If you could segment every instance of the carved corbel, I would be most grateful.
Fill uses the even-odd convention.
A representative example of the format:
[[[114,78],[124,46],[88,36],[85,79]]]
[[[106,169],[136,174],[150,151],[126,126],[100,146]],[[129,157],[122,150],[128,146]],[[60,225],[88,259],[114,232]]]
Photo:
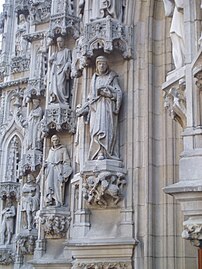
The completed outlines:
[[[17,255],[21,256],[22,255],[33,255],[34,253],[34,248],[35,250],[37,236],[31,235],[18,235],[16,239],[16,243]]]
[[[194,246],[202,248],[202,224],[185,224],[184,227],[184,229],[182,233],[182,238],[187,239],[185,240],[190,240],[190,241]]]
[[[179,80],[179,82],[177,84],[171,85],[171,87],[164,90],[164,105],[165,107],[168,111],[172,119],[176,120],[184,129],[186,126],[187,119],[186,114],[186,92],[185,83],[183,79],[181,80]]]
[[[83,195],[84,200],[86,201],[88,205],[91,205],[100,207],[117,206],[119,202],[123,199],[124,187],[126,184],[125,174],[118,172],[101,171],[99,172],[93,172],[90,174],[85,174],[81,175],[83,179],[82,189]]]
[[[65,238],[70,225],[71,218],[70,216],[66,216],[59,214],[46,214],[48,215],[43,215],[40,217],[40,221],[42,229],[46,238]]]

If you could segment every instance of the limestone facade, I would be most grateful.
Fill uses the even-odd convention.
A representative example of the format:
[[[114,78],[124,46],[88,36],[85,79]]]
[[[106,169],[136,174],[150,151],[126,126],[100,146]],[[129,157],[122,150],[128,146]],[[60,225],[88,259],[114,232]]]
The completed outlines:
[[[71,268],[76,269],[197,269],[197,248],[202,247],[202,187],[201,170],[202,164],[201,100],[202,78],[201,49],[201,1],[171,0],[138,1],[134,0],[6,0],[0,19],[1,50],[0,55],[0,228],[0,268],[17,269]]]

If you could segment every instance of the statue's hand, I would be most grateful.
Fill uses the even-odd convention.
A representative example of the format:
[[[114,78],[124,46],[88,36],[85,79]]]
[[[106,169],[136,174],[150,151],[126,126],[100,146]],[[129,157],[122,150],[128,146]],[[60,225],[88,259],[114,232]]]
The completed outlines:
[[[107,97],[111,98],[112,96],[112,94],[109,88],[103,87],[104,88],[99,88],[98,91],[98,93],[100,96]]]

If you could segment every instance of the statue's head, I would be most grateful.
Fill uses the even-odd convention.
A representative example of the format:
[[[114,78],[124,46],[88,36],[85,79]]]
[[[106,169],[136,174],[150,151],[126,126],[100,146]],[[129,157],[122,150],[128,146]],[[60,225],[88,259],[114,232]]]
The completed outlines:
[[[98,56],[96,59],[96,72],[99,74],[105,74],[108,70],[109,69],[108,62],[107,58],[104,56]]]
[[[60,36],[56,39],[58,48],[60,49],[64,48],[65,41],[63,37]]]
[[[40,100],[38,99],[34,99],[32,100],[33,106],[33,108],[37,108],[39,106],[40,102]]]
[[[56,146],[60,145],[60,139],[57,135],[53,135],[51,138],[51,140],[53,147],[58,147]]]
[[[19,17],[19,22],[21,23],[26,21],[25,16],[24,14],[20,14]]]
[[[35,179],[33,175],[32,174],[28,174],[27,177],[27,183],[30,183],[35,181]]]

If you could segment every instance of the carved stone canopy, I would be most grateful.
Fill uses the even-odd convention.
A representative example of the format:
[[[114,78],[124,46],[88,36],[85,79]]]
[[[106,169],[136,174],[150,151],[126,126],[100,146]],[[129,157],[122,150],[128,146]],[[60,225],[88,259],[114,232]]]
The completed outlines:
[[[73,110],[67,105],[66,108],[60,107],[59,103],[58,105],[53,105],[49,107],[49,108],[45,110],[44,116],[41,122],[42,126],[42,130],[46,136],[47,135],[48,135],[51,130],[62,131],[60,130],[65,130],[69,132],[70,133],[75,133],[75,127],[76,129],[75,122],[75,114]]]
[[[124,58],[132,58],[132,48],[133,32],[132,28],[122,24],[116,20],[109,17],[96,21],[89,23],[85,26],[84,33],[84,42],[83,46],[85,47],[85,55],[90,57],[94,55],[94,50],[101,49],[105,50],[103,52],[109,53],[116,49],[122,54]]]
[[[51,21],[50,25],[49,32],[48,36],[53,39],[57,37],[62,35],[63,36],[67,35],[67,34],[71,36],[76,40],[79,36],[79,20],[78,18],[73,16],[67,15],[64,13],[57,15],[59,14],[53,15],[51,17]]]
[[[39,150],[28,150],[22,157],[22,159],[20,163],[20,170],[23,175],[31,171],[33,172],[37,170],[42,164],[42,152]]]
[[[20,183],[14,182],[0,182],[0,198],[4,200],[7,199],[14,199],[19,200],[20,196]]]

